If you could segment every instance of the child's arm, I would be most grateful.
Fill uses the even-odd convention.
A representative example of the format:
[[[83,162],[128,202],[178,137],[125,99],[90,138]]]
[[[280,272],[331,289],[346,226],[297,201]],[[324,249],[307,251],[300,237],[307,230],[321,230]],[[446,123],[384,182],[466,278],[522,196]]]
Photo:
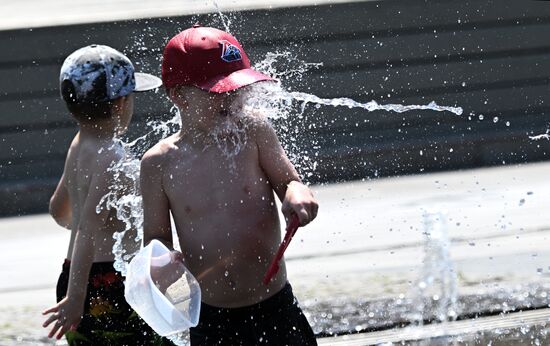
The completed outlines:
[[[155,146],[144,155],[141,162],[140,181],[140,185],[143,203],[144,221],[143,225],[144,233],[144,246],[148,244],[151,240],[156,239],[162,242],[169,248],[173,249],[173,243],[169,212],[169,202],[164,190],[162,182],[162,158],[159,146]]]
[[[69,198],[68,191],[66,185],[66,181],[65,174],[63,174],[50,200],[49,205],[49,213],[59,225],[65,228],[70,229],[72,221],[72,209]]]
[[[318,209],[318,204],[309,188],[302,183],[295,168],[288,158],[278,139],[275,131],[266,119],[259,122],[256,128],[256,143],[258,147],[260,165],[266,174],[274,190],[282,202],[282,212],[286,219],[290,220],[291,214],[296,214],[300,221],[300,225],[303,226],[309,223],[316,217]]]
[[[74,151],[73,149],[79,140],[79,133],[77,133],[72,141],[68,151],[66,160],[64,166],[64,170],[61,178],[49,202],[49,213],[60,226],[70,229],[72,222],[72,209],[67,188],[66,173],[70,168],[68,166],[69,162],[74,161]]]
[[[59,339],[69,330],[76,328],[79,323],[83,313],[89,274],[94,258],[96,231],[104,226],[107,221],[109,210],[103,209],[100,213],[96,213],[96,207],[99,203],[102,197],[109,192],[110,179],[106,177],[106,170],[99,170],[92,178],[87,196],[80,217],[80,221],[77,227],[71,261],[67,294],[65,298],[55,305],[42,313],[45,315],[51,313],[53,314],[44,322],[43,327],[46,327],[55,321],[55,322],[48,336],[52,337],[57,333],[56,338]]]

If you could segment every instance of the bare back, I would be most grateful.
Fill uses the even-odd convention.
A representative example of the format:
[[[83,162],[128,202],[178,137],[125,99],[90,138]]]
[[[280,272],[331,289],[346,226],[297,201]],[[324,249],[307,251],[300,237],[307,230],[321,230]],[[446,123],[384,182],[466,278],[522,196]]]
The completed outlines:
[[[71,145],[68,153],[64,171],[65,183],[67,189],[72,210],[71,235],[67,258],[72,258],[75,234],[80,224],[84,222],[91,222],[102,225],[95,230],[94,245],[94,262],[113,261],[112,248],[114,244],[113,233],[125,229],[124,224],[116,218],[116,213],[113,209],[103,223],[98,221],[100,217],[97,213],[86,213],[86,215],[94,215],[98,220],[83,220],[85,204],[90,194],[90,189],[97,188],[96,183],[92,184],[92,177],[102,176],[106,181],[112,178],[108,171],[109,166],[114,162],[123,159],[123,155],[117,150],[112,140],[83,140],[81,136],[77,134]],[[132,251],[136,249],[135,242],[129,242],[123,244],[124,248]]]

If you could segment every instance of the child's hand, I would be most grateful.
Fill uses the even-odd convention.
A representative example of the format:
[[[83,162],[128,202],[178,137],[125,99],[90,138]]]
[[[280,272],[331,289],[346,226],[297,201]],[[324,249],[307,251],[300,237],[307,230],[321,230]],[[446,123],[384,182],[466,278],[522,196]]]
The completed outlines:
[[[317,216],[318,204],[309,188],[300,182],[294,181],[288,185],[282,205],[282,212],[288,223],[290,220],[292,214],[296,214],[300,221],[300,226],[304,226],[311,222]]]
[[[83,311],[83,302],[80,300],[71,299],[66,297],[54,306],[44,311],[42,314],[45,315],[53,313],[43,324],[44,328],[48,327],[52,322],[56,321],[53,327],[47,337],[52,338],[57,333],[56,338],[59,340],[67,331],[76,329],[82,317]]]
[[[150,272],[152,280],[162,293],[165,293],[168,288],[182,276],[184,272],[183,261],[183,255],[178,251],[174,250],[169,253],[151,259],[151,263]]]

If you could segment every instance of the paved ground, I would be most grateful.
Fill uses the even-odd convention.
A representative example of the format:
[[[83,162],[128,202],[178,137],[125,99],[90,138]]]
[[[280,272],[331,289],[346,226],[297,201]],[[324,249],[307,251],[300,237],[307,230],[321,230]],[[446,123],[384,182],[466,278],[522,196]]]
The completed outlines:
[[[106,22],[135,19],[198,14],[215,12],[219,9],[224,12],[240,10],[303,6],[346,2],[369,1],[367,0],[270,0],[266,1],[248,0],[163,0],[161,7],[157,0],[88,0],[84,1],[64,0],[23,0],[21,1],[0,1],[0,13],[5,14],[0,22],[0,30],[5,30],[23,28],[32,28],[50,26],[89,23]]]
[[[315,223],[299,231],[289,248],[287,256],[290,279],[300,300],[308,307],[315,301],[327,301],[344,297],[348,299],[372,299],[410,295],[412,283],[418,278],[424,255],[423,213],[427,210],[446,212],[447,227],[451,243],[450,254],[458,274],[460,294],[474,293],[489,287],[503,285],[520,287],[525,283],[550,282],[550,214],[547,210],[550,200],[550,162],[526,165],[401,177],[316,187],[315,191],[321,205],[320,214]],[[16,343],[15,337],[24,340],[16,344],[44,344],[39,311],[54,302],[55,283],[68,243],[68,232],[60,228],[46,215],[0,219],[0,345]]]
[[[378,345],[389,345],[400,344],[403,340],[407,346],[429,346],[470,345],[499,346],[548,345],[550,337],[545,327],[550,317],[550,309],[541,309],[524,312],[519,312],[502,315],[457,321],[443,324],[433,324],[422,326],[411,326],[404,328],[387,330],[365,334],[360,333],[320,339],[319,346],[355,346]]]
[[[463,286],[467,283],[492,282],[501,280],[522,282],[548,276],[550,263],[550,214],[547,210],[550,199],[550,179],[545,178],[550,164],[544,163],[521,166],[483,169],[384,179],[369,182],[332,185],[315,189],[322,206],[317,221],[299,233],[296,240],[289,248],[290,274],[296,277],[295,284],[307,286],[310,278],[318,285],[316,278],[324,273],[323,283],[346,282],[340,289],[357,292],[347,278],[363,278],[361,296],[372,291],[376,297],[380,294],[379,285],[394,292],[400,287],[387,284],[396,280],[408,287],[409,280],[416,278],[424,256],[423,215],[425,211],[440,211],[446,213],[448,231],[451,242],[451,256]]]

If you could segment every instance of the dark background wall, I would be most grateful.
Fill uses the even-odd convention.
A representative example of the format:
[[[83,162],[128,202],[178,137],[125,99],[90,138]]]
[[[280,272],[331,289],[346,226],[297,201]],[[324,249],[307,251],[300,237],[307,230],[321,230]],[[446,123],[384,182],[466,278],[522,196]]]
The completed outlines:
[[[549,128],[550,28],[550,3],[542,1],[394,1],[388,0],[285,9],[259,10],[228,14],[232,33],[240,39],[252,60],[262,60],[267,52],[286,51],[306,62],[322,62],[323,66],[313,69],[300,78],[288,78],[283,81],[289,89],[313,93],[321,97],[348,97],[364,102],[375,100],[380,103],[426,104],[433,100],[442,105],[461,106],[465,111],[462,116],[429,111],[415,111],[403,114],[343,108],[308,108],[303,118],[286,120],[292,128],[301,128],[297,143],[298,151],[308,150],[315,143],[314,156],[318,166],[308,180],[314,183],[533,161],[547,159],[550,151],[549,141],[531,141],[527,136],[543,133]],[[77,129],[58,97],[58,73],[64,58],[78,47],[94,43],[107,44],[125,52],[136,64],[139,69],[159,75],[162,48],[170,37],[198,21],[202,24],[223,27],[218,14],[6,31],[0,33],[0,216],[46,211],[48,199],[61,173],[67,147]],[[133,137],[147,130],[147,119],[169,117],[170,106],[161,91],[157,94],[142,94],[137,97],[135,120],[128,136]]]

